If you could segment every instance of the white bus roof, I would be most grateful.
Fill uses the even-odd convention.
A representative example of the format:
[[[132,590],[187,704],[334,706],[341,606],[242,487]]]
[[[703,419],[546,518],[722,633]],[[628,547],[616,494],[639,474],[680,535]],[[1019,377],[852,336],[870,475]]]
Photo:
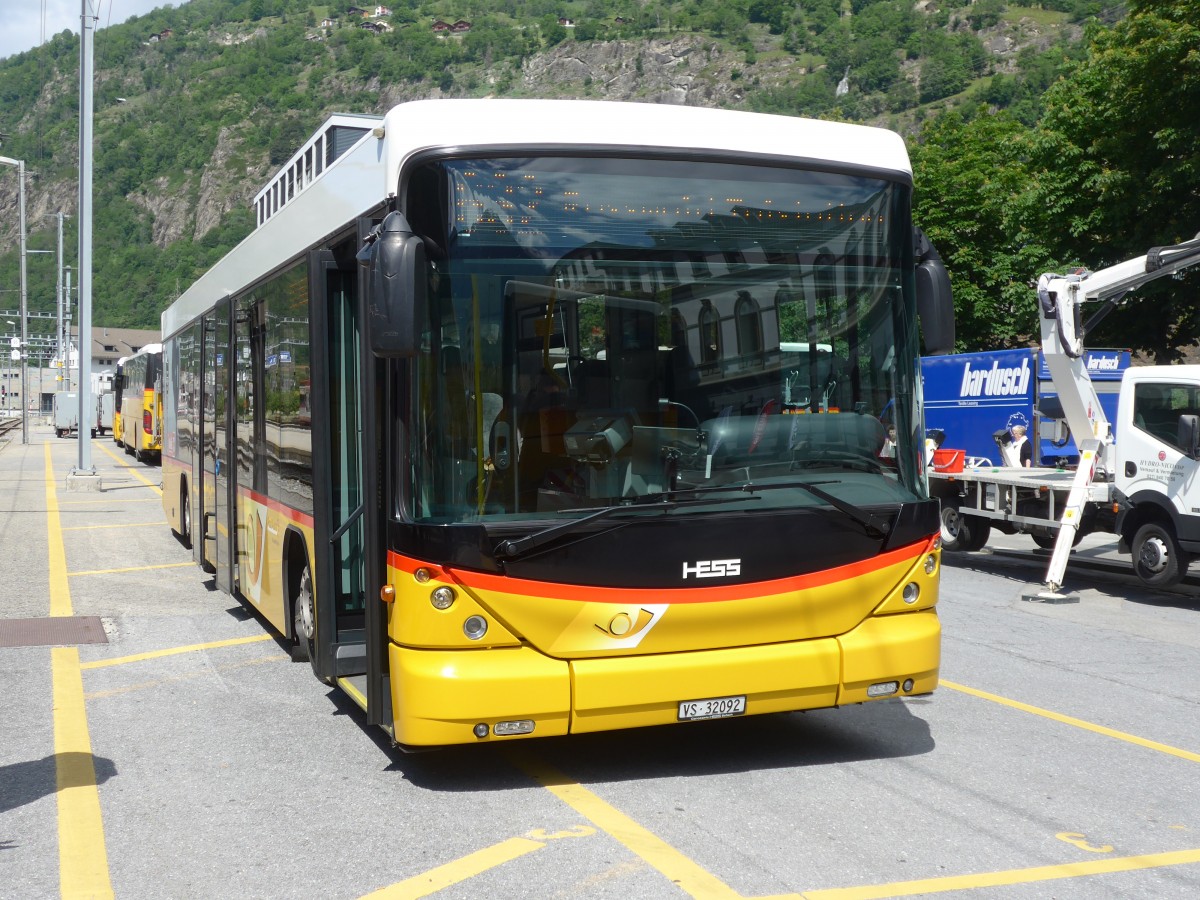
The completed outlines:
[[[911,182],[911,165],[902,139],[894,132],[865,126],[737,111],[654,104],[568,100],[489,100],[422,100],[397,105],[383,117],[332,115],[254,198],[259,227],[185,291],[162,315],[162,333],[167,337],[215,305],[283,265],[300,250],[317,243],[397,194],[401,169],[416,154],[432,150],[556,148],[614,149],[632,153],[656,150],[758,156],[826,166],[853,168]],[[336,143],[338,155],[316,171],[315,159]],[[350,147],[332,138],[338,128],[342,136],[359,135]]]

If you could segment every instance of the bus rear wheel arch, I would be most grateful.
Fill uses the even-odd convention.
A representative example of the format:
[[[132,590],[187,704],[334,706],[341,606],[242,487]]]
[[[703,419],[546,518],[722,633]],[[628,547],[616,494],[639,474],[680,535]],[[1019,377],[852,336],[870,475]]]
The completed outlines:
[[[306,546],[302,537],[293,531],[288,533],[284,557],[285,579],[288,589],[293,641],[292,660],[300,662],[308,661],[319,679],[326,683],[332,683],[332,679],[325,676],[317,669],[316,650],[317,624],[315,612],[315,599],[311,569]]]
[[[175,532],[183,546],[188,549],[192,549],[192,525],[190,499],[190,495],[186,479],[181,479],[180,484],[179,509],[179,529]]]

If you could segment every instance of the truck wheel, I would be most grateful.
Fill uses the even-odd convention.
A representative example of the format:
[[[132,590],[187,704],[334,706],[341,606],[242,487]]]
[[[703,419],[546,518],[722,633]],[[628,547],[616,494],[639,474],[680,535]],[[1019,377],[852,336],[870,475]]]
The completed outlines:
[[[989,520],[981,517],[964,515],[960,517],[967,522],[967,537],[962,548],[969,551],[977,551],[983,548],[986,544],[990,535],[991,525]]]
[[[949,551],[961,551],[967,549],[965,545],[970,540],[969,527],[955,505],[943,504],[941,511],[941,537],[943,549]]]
[[[1030,536],[1036,545],[1042,549],[1053,550],[1057,540],[1057,531],[1046,530],[1030,531]],[[1072,547],[1078,546],[1083,536],[1077,529],[1072,542]]]
[[[1149,523],[1141,527],[1136,533],[1132,547],[1133,566],[1136,573],[1146,584],[1158,587],[1172,586],[1180,582],[1186,573],[1190,559],[1180,546],[1172,530],[1157,523]]]

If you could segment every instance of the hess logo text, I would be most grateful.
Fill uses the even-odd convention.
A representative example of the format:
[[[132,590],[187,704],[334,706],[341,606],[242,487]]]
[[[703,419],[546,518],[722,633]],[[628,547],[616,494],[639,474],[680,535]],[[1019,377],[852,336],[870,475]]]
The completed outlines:
[[[741,566],[741,559],[726,559],[722,560],[701,560],[691,564],[684,562],[682,569],[682,578],[686,580],[690,577],[701,578],[723,577],[736,576],[740,574]]]

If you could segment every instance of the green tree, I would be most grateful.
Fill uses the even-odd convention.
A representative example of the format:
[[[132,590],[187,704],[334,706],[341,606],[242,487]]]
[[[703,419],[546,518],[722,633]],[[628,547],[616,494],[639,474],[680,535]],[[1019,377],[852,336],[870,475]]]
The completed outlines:
[[[926,124],[911,151],[916,185],[914,219],[934,243],[950,271],[956,315],[956,340],[960,349],[979,350],[1023,345],[1037,338],[1038,328],[1034,281],[1041,272],[1053,267],[1047,247],[1024,223],[1017,202],[1029,188],[1028,131],[1017,119],[1003,112],[992,114],[980,109],[969,117],[957,111],[944,114]]]
[[[1093,30],[1088,56],[1048,91],[1034,158],[1039,168],[1034,200],[1027,212],[1061,258],[1081,262],[1094,270],[1143,253],[1149,248],[1191,238],[1200,230],[1200,24],[1192,0],[1135,0],[1129,16],[1111,27]],[[1140,293],[1145,299],[1109,315],[1094,340],[1146,350],[1165,363],[1178,358],[1182,346],[1195,344],[1200,337],[1200,276],[1193,272],[1180,280],[1166,279],[1148,286]]]

